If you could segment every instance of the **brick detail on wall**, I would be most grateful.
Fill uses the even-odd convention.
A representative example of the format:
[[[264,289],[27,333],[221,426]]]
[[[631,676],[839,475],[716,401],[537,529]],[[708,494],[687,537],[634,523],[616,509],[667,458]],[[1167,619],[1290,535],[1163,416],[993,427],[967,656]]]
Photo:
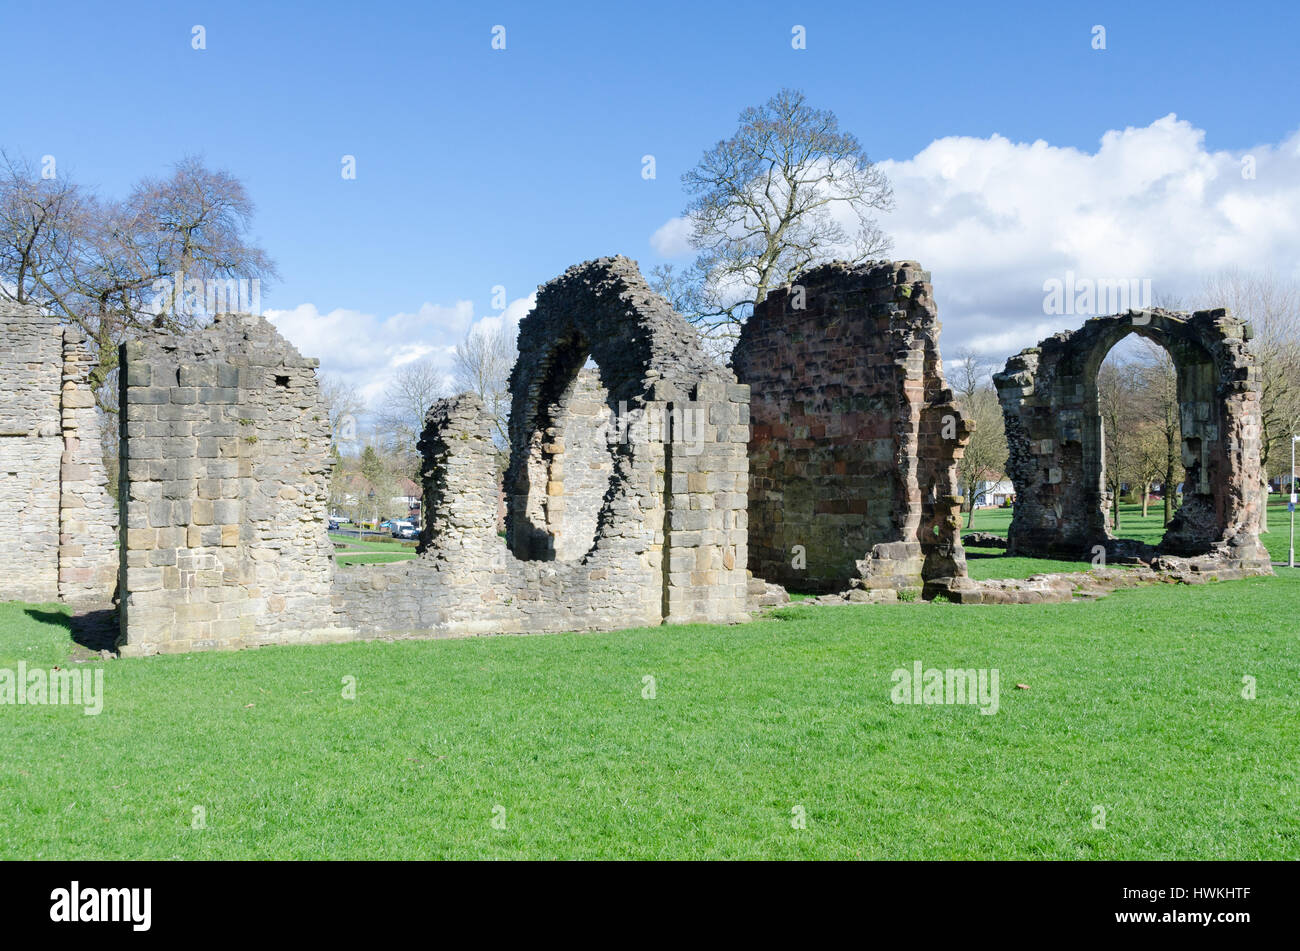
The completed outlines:
[[[913,261],[827,264],[808,271],[789,286],[768,293],[744,327],[732,360],[738,379],[751,387],[748,510],[750,561],[754,574],[797,590],[828,593],[851,587],[942,590],[944,579],[966,576],[965,555],[960,543],[959,493],[956,469],[971,431],[944,379],[938,345],[940,328],[929,275]]]

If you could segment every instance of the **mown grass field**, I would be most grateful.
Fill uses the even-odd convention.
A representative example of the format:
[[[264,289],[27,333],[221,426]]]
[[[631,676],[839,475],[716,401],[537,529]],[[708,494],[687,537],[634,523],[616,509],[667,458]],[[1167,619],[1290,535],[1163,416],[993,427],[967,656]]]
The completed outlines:
[[[1146,516],[1142,516],[1140,504],[1120,503],[1120,527],[1116,533],[1119,537],[1134,539],[1155,545],[1161,541],[1165,530],[1162,502],[1153,500]],[[1268,506],[1270,531],[1260,536],[1275,561],[1285,560],[1287,554],[1289,518],[1285,496],[1273,495]],[[1010,508],[976,509],[973,528],[963,527],[963,534],[970,531],[985,531],[1005,536],[1013,514]]]
[[[1078,562],[1010,557],[1002,549],[967,547],[968,571],[974,579],[1020,578],[1039,573],[1088,570],[1092,565],[1087,559]],[[1145,518],[1138,504],[1121,504],[1119,537],[1136,539],[1153,545],[1159,544],[1165,532],[1162,503],[1153,501]],[[1287,559],[1289,539],[1289,514],[1283,497],[1274,496],[1269,506],[1270,532],[1261,535],[1261,539],[1275,562],[1284,563]],[[963,534],[972,531],[983,531],[1005,536],[1011,521],[1012,509],[976,509],[973,527],[963,527]]]
[[[336,562],[341,565],[372,564],[381,564],[414,559],[416,555],[414,545],[395,539],[380,538],[375,534],[368,534],[360,540],[356,535],[343,532],[331,532],[329,536],[336,546]]]
[[[1002,550],[987,548],[967,548],[968,569],[971,576],[979,580],[1026,577],[1036,573],[1086,570],[1092,566],[1087,560],[1077,562],[1009,557]],[[381,564],[416,558],[414,548],[396,541],[378,540],[371,535],[359,543],[355,535],[331,532],[331,539],[349,545],[335,557],[340,565]],[[1162,503],[1152,502],[1147,516],[1142,517],[1140,504],[1121,504],[1120,537],[1137,539],[1154,545],[1159,543],[1164,532]],[[1275,561],[1286,560],[1288,540],[1286,503],[1277,496],[1270,506],[1272,532],[1262,536]],[[975,512],[973,528],[963,527],[963,532],[986,531],[1005,536],[1012,513],[1009,509],[980,509]]]
[[[1194,587],[1161,586],[1115,593],[1099,602],[995,607],[940,604],[823,607],[797,604],[748,625],[659,628],[600,634],[362,643],[108,661],[103,714],[91,717],[72,707],[0,706],[0,858],[1067,858],[1300,858],[1300,576],[1287,571],[1278,577]],[[1001,709],[987,717],[974,706],[906,706],[890,702],[891,672],[919,660],[927,667],[997,668]],[[0,666],[67,664],[69,643],[60,608],[0,604]],[[1256,678],[1256,699],[1243,698],[1243,676]],[[356,677],[356,699],[342,696],[346,677]],[[791,826],[795,806],[807,815],[806,829]],[[655,678],[655,699],[643,699],[647,676]],[[1105,808],[1105,829],[1094,828],[1097,806]],[[205,828],[193,828],[196,806],[204,810]]]

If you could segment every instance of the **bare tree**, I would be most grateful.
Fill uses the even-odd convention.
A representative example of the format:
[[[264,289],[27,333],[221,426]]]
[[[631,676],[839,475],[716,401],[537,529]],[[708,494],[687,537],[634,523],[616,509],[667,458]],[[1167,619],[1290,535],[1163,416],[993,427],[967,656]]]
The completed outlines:
[[[959,406],[974,425],[970,438],[958,467],[959,479],[968,504],[967,529],[972,528],[975,508],[984,498],[978,487],[985,481],[999,482],[1003,477],[1008,455],[1001,405],[990,377],[998,368],[996,363],[967,349],[960,349],[949,367],[947,375],[952,386]]]
[[[1112,531],[1117,534],[1121,529],[1120,501],[1125,483],[1135,483],[1139,477],[1135,460],[1137,454],[1136,409],[1139,401],[1133,365],[1112,355],[1101,364],[1097,379],[1098,406],[1102,424],[1103,454],[1105,485],[1111,496],[1112,512]]]
[[[321,398],[326,403],[332,440],[335,445],[351,442],[356,439],[358,419],[365,411],[366,404],[355,385],[334,374],[322,373],[319,378]]]
[[[238,280],[263,282],[275,277],[275,268],[265,252],[247,240],[254,206],[242,184],[228,172],[210,170],[198,158],[188,157],[177,164],[169,178],[142,180],[123,201],[101,201],[65,179],[43,179],[28,162],[0,154],[0,289],[0,293],[38,305],[85,331],[97,361],[90,378],[102,411],[116,413],[116,401],[105,385],[117,364],[118,344],[149,325],[184,327],[210,315],[208,290]]]
[[[95,200],[84,192],[67,176],[44,177],[27,161],[0,150],[0,298],[23,303],[45,303],[40,284],[47,275],[53,275],[67,268],[69,258],[80,252],[97,209]]]
[[[748,108],[739,117],[740,127],[732,137],[716,144],[682,179],[686,191],[695,197],[685,210],[692,226],[691,244],[700,254],[687,271],[678,275],[670,266],[652,273],[653,286],[711,336],[733,339],[754,305],[772,289],[788,283],[809,267],[838,257],[857,262],[881,254],[890,246],[870,213],[892,208],[892,187],[853,135],[840,131],[835,113],[810,107],[801,91],[783,89],[761,106]]]
[[[1137,410],[1140,417],[1158,436],[1157,446],[1161,460],[1159,475],[1163,488],[1163,523],[1167,526],[1173,517],[1177,485],[1181,483],[1183,476],[1181,453],[1181,423],[1177,387],[1177,370],[1169,353],[1163,346],[1148,338],[1142,338],[1142,348],[1136,370],[1140,394]],[[1144,455],[1150,455],[1150,446],[1146,445]],[[1144,496],[1144,516],[1148,513]]]
[[[1156,420],[1147,414],[1140,412],[1128,440],[1130,451],[1129,471],[1132,477],[1133,484],[1141,488],[1141,513],[1143,518],[1148,517],[1151,486],[1164,477],[1167,461],[1167,450],[1164,435]]]
[[[421,466],[416,448],[429,409],[436,400],[450,394],[445,376],[428,357],[399,368],[394,374],[385,391],[377,425],[389,441],[388,450],[401,458],[401,469],[404,475],[419,484]]]
[[[1268,272],[1254,272],[1226,269],[1206,280],[1202,295],[1209,307],[1226,307],[1236,316],[1249,322],[1254,333],[1250,344],[1260,372],[1262,429],[1261,436],[1261,469],[1263,501],[1260,530],[1267,532],[1268,473],[1278,458],[1289,459],[1289,441],[1300,429],[1300,284]]]
[[[472,330],[456,349],[454,368],[456,387],[463,392],[471,392],[480,397],[486,410],[494,418],[494,441],[499,452],[507,450],[509,444],[508,429],[510,402],[508,385],[509,377],[518,355],[513,327],[504,323],[494,328],[480,326]]]

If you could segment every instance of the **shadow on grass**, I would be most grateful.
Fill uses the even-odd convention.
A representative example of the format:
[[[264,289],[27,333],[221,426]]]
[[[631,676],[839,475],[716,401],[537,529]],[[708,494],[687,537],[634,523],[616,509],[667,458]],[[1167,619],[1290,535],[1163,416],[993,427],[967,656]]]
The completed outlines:
[[[118,632],[118,621],[115,609],[92,609],[74,615],[28,607],[24,612],[35,621],[63,627],[73,642],[89,651],[96,652],[104,650],[115,651]]]

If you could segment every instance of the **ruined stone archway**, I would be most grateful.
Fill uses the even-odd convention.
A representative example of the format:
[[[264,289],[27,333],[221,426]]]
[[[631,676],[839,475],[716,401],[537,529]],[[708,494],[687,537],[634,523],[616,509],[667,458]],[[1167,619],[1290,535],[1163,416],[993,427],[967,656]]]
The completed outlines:
[[[512,552],[520,559],[569,561],[583,557],[594,547],[601,525],[613,522],[612,504],[618,485],[615,472],[627,469],[619,466],[616,452],[618,403],[613,401],[599,366],[589,366],[591,347],[584,336],[578,333],[554,342],[527,412],[532,412],[524,433],[512,435],[512,463],[506,477],[508,539]]]
[[[1007,542],[1012,554],[1079,557],[1102,547],[1111,555],[1215,556],[1230,567],[1268,568],[1268,556],[1258,541],[1260,452],[1259,379],[1246,343],[1249,327],[1221,310],[1185,314],[1157,310],[1094,318],[1077,330],[1057,334],[1011,358],[995,379],[1004,413],[1009,451],[1008,471],[1016,489],[1016,504]],[[1102,361],[1115,344],[1133,332],[1155,341],[1169,352],[1176,366],[1185,480],[1183,502],[1156,551],[1116,539],[1111,533],[1103,480],[1104,436],[1098,404],[1097,375]]]
[[[616,256],[578,265],[540,289],[535,307],[519,325],[519,359],[511,374],[510,464],[506,474],[507,536],[514,557],[527,560],[600,562],[602,552],[636,549],[661,579],[664,618],[715,615],[723,602],[742,601],[746,552],[744,523],[748,392],[727,369],[710,361],[693,328],[647,285],[632,261]]]
[[[182,338],[160,331],[121,350],[123,494],[129,500],[122,536],[123,652],[145,653],[380,636],[431,636],[608,629],[666,623],[747,620],[746,503],[749,389],[704,354],[696,331],[646,284],[632,260],[613,256],[575,266],[539,290],[535,309],[520,323],[519,361],[511,376],[513,465],[508,482],[518,497],[510,528],[528,521],[536,486],[552,501],[582,495],[591,505],[544,509],[545,518],[516,536],[521,558],[497,534],[498,476],[492,417],[473,393],[437,401],[427,415],[421,441],[425,523],[416,559],[391,564],[342,566],[334,561],[325,514],[331,465],[328,414],[320,399],[314,368],[261,317],[223,314],[210,328]],[[612,408],[619,417],[613,442],[603,432]]]

